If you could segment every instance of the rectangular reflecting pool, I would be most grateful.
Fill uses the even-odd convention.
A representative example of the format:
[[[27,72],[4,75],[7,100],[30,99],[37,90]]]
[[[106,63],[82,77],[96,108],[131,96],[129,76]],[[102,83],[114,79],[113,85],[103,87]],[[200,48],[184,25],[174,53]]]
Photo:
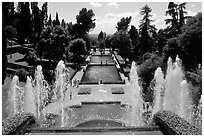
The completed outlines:
[[[106,62],[109,63],[114,63],[114,61],[112,57],[113,56],[107,56],[109,55],[103,56],[98,56],[94,55],[96,56],[92,56],[90,62],[91,63],[101,63],[101,60],[104,65]]]
[[[87,68],[81,80],[81,82],[89,82],[98,83],[101,79],[104,82],[117,82],[122,81],[122,80],[116,67],[117,66],[87,66]]]

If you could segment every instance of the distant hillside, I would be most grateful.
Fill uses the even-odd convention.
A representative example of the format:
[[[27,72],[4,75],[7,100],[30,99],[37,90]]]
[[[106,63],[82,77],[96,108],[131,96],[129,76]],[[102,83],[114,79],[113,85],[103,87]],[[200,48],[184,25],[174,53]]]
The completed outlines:
[[[89,34],[89,36],[92,42],[93,41],[98,41],[98,34]]]

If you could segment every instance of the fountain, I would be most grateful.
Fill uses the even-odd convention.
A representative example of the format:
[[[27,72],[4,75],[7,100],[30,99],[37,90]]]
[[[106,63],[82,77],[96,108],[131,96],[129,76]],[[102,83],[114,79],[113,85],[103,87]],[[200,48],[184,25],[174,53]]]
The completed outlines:
[[[35,74],[35,79],[33,80],[28,76],[25,88],[19,87],[19,83],[18,76],[14,76],[10,86],[9,95],[9,107],[11,112],[9,114],[11,115],[22,112],[31,112],[39,119],[45,115],[41,110],[45,109],[49,99],[48,94],[49,92],[53,93],[50,103],[57,103],[54,105],[60,107],[52,109],[55,110],[60,110],[58,116],[58,113],[53,113],[52,117],[54,122],[57,117],[61,123],[57,126],[66,127],[72,127],[73,125],[77,125],[77,111],[81,110],[76,108],[74,112],[69,106],[70,101],[66,98],[70,98],[69,81],[69,70],[65,66],[64,62],[60,61],[56,68],[55,85],[48,85],[44,78],[42,71],[42,67],[38,65]],[[175,113],[190,122],[193,122],[194,118],[191,116],[193,110],[191,102],[188,88],[188,84],[184,77],[184,74],[181,68],[181,60],[177,57],[175,63],[172,63],[172,59],[169,57],[167,71],[165,79],[163,74],[161,68],[157,68],[154,75],[155,85],[154,89],[155,91],[155,96],[153,109],[152,114],[153,115],[160,110],[167,110]],[[120,118],[112,116],[112,112],[110,112],[110,116],[116,119],[113,120],[123,120],[122,122],[128,125],[129,119],[129,109],[131,113],[131,126],[144,126],[145,124],[144,114],[142,106],[144,102],[141,95],[141,90],[138,81],[137,66],[133,60],[131,67],[130,73],[131,103],[129,104],[130,108],[125,108],[124,111],[127,115],[122,113]],[[202,118],[201,114],[202,110],[202,102],[201,100],[195,113],[197,113],[199,118]],[[84,118],[83,112],[79,112],[79,120]],[[97,118],[104,118],[102,116],[95,115],[91,115],[90,119],[94,117]],[[200,121],[197,121],[198,124],[201,124]],[[54,87],[50,90],[50,86]],[[71,123],[66,123],[67,120]],[[104,107],[108,107],[105,104]],[[106,117],[103,119],[108,119]],[[101,87],[104,85],[100,85]],[[55,118],[55,114],[57,115]]]
[[[190,93],[187,81],[185,79],[184,74],[182,70],[181,61],[177,55],[175,63],[173,63],[171,58],[168,59],[166,77],[164,80],[164,76],[161,70],[161,68],[159,68],[155,71],[155,75],[154,77],[155,81],[155,85],[154,90],[155,91],[154,104],[152,114],[153,116],[157,111],[162,110],[167,110],[173,112],[183,118],[187,121],[192,124],[195,119],[193,118],[195,114],[193,114],[194,108],[194,104],[192,104]]]
[[[15,75],[12,80],[11,85],[10,83],[10,88],[8,92],[7,108],[7,112],[8,116],[14,115],[18,113],[25,112],[32,113],[36,116],[37,116],[36,112],[35,99],[33,95],[33,90],[31,80],[28,76],[27,79],[27,80],[25,85],[19,82],[19,79],[17,75]],[[21,86],[22,85],[24,86]]]
[[[22,104],[19,102],[18,101],[18,91],[19,87],[17,86],[18,80],[18,76],[15,75],[12,80],[10,85],[8,93],[7,108],[6,108],[8,116],[11,116],[16,114],[20,111],[18,110],[19,106],[18,108],[19,103]]]
[[[132,94],[132,106],[131,104],[132,108],[132,126],[142,126],[143,124],[142,112],[143,110],[142,106],[144,102],[142,98],[141,99],[140,88],[138,84],[138,79],[137,68],[134,61],[133,61],[131,65],[130,75],[130,79]]]
[[[69,72],[66,73],[65,71],[65,69],[66,71],[65,66],[63,61],[60,61],[57,66],[56,71],[56,75],[55,90],[55,95],[59,94],[57,95],[61,96],[59,98],[61,102],[61,127],[64,127],[65,125],[64,116],[65,118],[64,110],[64,106],[63,102],[65,98],[65,94],[64,91],[68,92],[70,90],[66,90],[66,87],[70,87],[67,84],[66,78],[66,74],[69,74]]]
[[[152,117],[157,111],[162,110],[163,110],[163,105],[162,107],[163,102],[162,97],[164,93],[164,82],[165,82],[163,73],[160,67],[155,71],[154,77],[155,83],[154,94],[155,92],[154,106],[152,114]]]
[[[36,98],[34,99],[38,102],[36,103],[37,105],[37,118],[40,118],[41,114],[41,110],[45,107],[48,101],[48,93],[50,90],[49,91],[49,86],[47,82],[44,79],[44,77],[42,71],[42,67],[39,65],[38,64],[35,74],[35,79],[33,83],[34,83],[34,88],[35,96]]]
[[[37,116],[35,103],[35,99],[33,93],[33,89],[31,79],[30,77],[27,77],[27,79],[25,87],[25,91],[24,104],[24,112],[31,113],[35,115],[33,116]]]

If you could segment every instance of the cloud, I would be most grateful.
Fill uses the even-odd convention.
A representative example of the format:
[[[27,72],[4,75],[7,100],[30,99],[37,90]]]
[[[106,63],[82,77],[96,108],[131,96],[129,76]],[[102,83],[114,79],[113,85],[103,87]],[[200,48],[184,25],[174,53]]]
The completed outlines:
[[[193,4],[190,6],[194,8],[196,6]]]
[[[186,16],[194,16],[198,13],[197,12],[189,11],[188,9]]]
[[[97,35],[100,31],[104,31],[108,34],[111,34],[115,32],[116,32],[116,27],[118,20],[119,22],[121,18],[126,17],[132,16],[132,20],[130,24],[131,25],[138,26],[139,20],[138,22],[139,18],[138,17],[140,16],[139,12],[125,12],[121,13],[113,14],[115,13],[108,13],[104,15],[106,16],[102,17],[96,17],[96,27],[95,27],[93,32],[91,33],[96,33]]]
[[[103,6],[103,4],[96,2],[90,2],[90,6],[91,5],[94,7],[99,7]]]
[[[117,8],[119,7],[119,4],[115,2],[111,2],[106,5],[109,6]]]

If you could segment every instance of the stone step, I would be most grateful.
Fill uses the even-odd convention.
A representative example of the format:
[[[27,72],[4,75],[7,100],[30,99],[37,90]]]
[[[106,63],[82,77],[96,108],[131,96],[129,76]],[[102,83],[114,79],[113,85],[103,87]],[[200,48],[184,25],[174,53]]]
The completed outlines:
[[[158,126],[146,126],[144,127],[117,127],[99,128],[95,127],[87,128],[72,128],[68,129],[64,128],[37,128],[28,130],[30,131],[30,132],[26,134],[33,135],[45,135],[49,134],[58,135],[94,135],[130,135],[162,135],[162,133],[159,129]]]

